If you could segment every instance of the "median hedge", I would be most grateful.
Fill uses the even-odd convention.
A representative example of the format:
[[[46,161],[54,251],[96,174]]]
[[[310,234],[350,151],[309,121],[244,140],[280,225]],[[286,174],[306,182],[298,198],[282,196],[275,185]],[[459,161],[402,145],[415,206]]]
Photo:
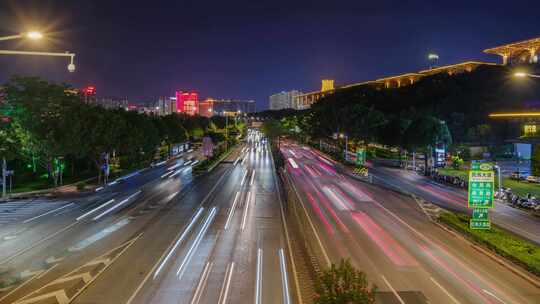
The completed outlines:
[[[469,225],[470,216],[446,212],[439,217],[440,221],[461,232],[473,240],[486,246],[498,254],[518,264],[523,266],[529,271],[540,276],[540,247],[531,242],[518,237],[504,230],[494,226],[489,230],[470,230]]]

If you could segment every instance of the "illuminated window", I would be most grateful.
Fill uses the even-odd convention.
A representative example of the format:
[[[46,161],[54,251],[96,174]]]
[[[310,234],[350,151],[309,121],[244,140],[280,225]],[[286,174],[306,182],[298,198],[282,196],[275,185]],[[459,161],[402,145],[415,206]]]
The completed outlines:
[[[537,126],[535,125],[524,125],[524,132],[525,136],[529,136],[536,135],[537,130]]]

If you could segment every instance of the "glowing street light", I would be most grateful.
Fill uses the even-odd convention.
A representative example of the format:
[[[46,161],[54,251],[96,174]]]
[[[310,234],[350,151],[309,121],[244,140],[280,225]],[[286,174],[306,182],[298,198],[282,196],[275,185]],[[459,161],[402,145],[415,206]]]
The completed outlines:
[[[537,75],[524,72],[517,72],[513,74],[515,75],[513,76],[520,78],[530,77],[533,78],[540,78],[540,75]]]
[[[43,38],[43,34],[41,32],[35,31],[31,31],[26,33],[26,37],[33,40],[38,40]]]
[[[32,40],[39,40],[43,38],[44,36],[41,32],[37,31],[28,31],[30,32],[23,33],[16,35],[15,35],[0,37],[0,41],[9,40],[26,38]]]

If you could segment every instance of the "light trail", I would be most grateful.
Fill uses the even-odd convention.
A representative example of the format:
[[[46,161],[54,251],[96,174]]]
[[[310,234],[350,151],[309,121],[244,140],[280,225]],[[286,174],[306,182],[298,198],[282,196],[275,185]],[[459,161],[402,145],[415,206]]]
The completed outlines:
[[[218,304],[226,304],[228,297],[230,286],[231,280],[234,270],[235,263],[231,262],[228,266],[226,271],[224,283],[221,290],[219,300],[218,299]]]
[[[281,273],[282,277],[283,293],[283,303],[286,304],[290,304],[291,302],[291,298],[290,298],[288,278],[286,267],[286,263],[284,255],[284,251],[281,247],[278,252],[280,263]]]
[[[255,304],[261,304],[262,302],[262,270],[263,272],[262,266],[263,252],[261,248],[258,248],[257,253],[257,257],[256,278],[255,299]]]
[[[189,224],[175,243],[161,263],[154,273],[153,279],[155,280],[159,273],[163,268],[164,266],[171,257],[181,243],[183,242],[187,235],[191,230],[193,226],[197,221],[202,214],[204,208],[202,207],[201,206]]]
[[[253,169],[250,181],[250,186],[254,185],[253,184],[256,171],[257,170]]]
[[[249,191],[247,197],[246,202],[246,206],[245,206],[243,215],[241,225],[241,231],[244,231],[247,217],[249,207],[251,196],[251,191]]]
[[[229,225],[232,218],[234,214],[236,207],[237,202],[240,194],[240,192],[237,192],[234,199],[233,203],[228,215],[224,229],[224,230],[228,230]]]
[[[111,204],[116,200],[112,199],[105,203],[93,209],[78,217],[75,219],[78,221],[95,212]]]
[[[217,211],[216,207],[213,207],[202,228],[196,237],[193,244],[192,245],[189,249],[181,264],[176,273],[178,279],[181,279],[185,270],[185,267],[187,264],[191,259],[194,253],[194,252],[198,247],[210,225],[215,217]]]
[[[23,224],[25,224],[42,217],[55,212],[66,208],[71,206],[75,204],[76,203],[69,203],[69,204],[62,206],[53,210],[48,211],[42,214],[35,216],[24,221],[23,220]]]
[[[138,191],[114,206],[106,210],[106,211],[95,217],[92,219],[95,221],[106,215],[116,209],[128,202],[130,199],[136,196],[141,193],[141,190]]]
[[[200,300],[208,279],[209,274],[213,265],[213,262],[207,262],[205,266],[201,275],[201,277],[195,291],[194,295],[192,299],[191,304],[195,304],[199,303]]]

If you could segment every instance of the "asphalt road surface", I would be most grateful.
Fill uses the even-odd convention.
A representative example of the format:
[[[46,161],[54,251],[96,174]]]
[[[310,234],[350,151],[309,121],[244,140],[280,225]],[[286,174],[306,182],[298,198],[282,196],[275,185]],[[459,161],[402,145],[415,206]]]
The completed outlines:
[[[0,242],[0,303],[131,303],[292,303],[294,297],[291,286],[290,262],[283,229],[272,161],[266,145],[253,135],[251,141],[235,150],[228,159],[208,174],[198,177],[193,177],[190,160],[178,159],[129,177],[120,183],[115,183],[91,196],[67,202],[53,201],[48,209],[22,214],[11,212],[13,219],[0,228],[3,236]]]
[[[403,170],[395,168],[379,167],[373,167],[369,169],[375,183],[383,184],[400,191],[408,192],[423,198],[428,201],[447,209],[464,213],[471,213],[471,210],[467,208],[467,193],[463,190],[452,186],[444,185],[410,171]],[[514,208],[502,203],[495,202],[495,207],[489,211],[491,220],[493,223],[535,243],[540,244],[540,219],[530,214],[525,211]]]
[[[336,262],[343,258],[350,258],[353,264],[367,274],[369,280],[379,287],[378,303],[514,303],[540,303],[540,289],[473,248],[470,243],[429,221],[413,198],[388,190],[354,180],[337,172],[334,163],[312,149],[299,146],[291,142],[285,142],[280,148],[287,162],[286,169],[316,229],[324,251],[330,261]]]

